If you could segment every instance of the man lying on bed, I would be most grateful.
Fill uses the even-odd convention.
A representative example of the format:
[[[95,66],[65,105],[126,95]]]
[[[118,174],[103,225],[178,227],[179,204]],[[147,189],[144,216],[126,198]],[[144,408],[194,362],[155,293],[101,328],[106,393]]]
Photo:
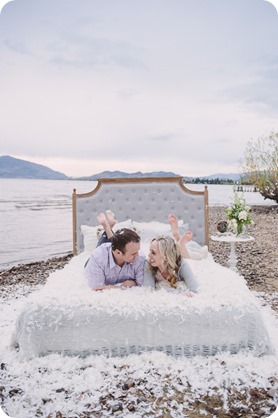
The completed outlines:
[[[87,278],[89,286],[94,290],[103,290],[118,287],[123,287],[142,286],[144,278],[144,270],[145,256],[139,255],[140,245],[140,237],[136,232],[130,229],[124,228],[115,233],[109,240],[105,237],[100,240],[96,249],[92,252],[91,256],[85,265],[85,274]]]
[[[85,273],[90,287],[95,290],[103,290],[115,287],[147,286],[155,288],[178,289],[188,296],[192,296],[194,292],[197,292],[198,286],[196,278],[189,265],[184,259],[177,242],[172,237],[162,237],[153,239],[150,246],[149,261],[139,254],[140,246],[140,237],[135,231],[125,228],[118,230],[114,235],[112,228],[116,222],[113,213],[107,211],[105,216],[102,212],[97,218],[104,228],[104,232],[98,243],[98,247],[93,251],[91,256],[85,265]]]

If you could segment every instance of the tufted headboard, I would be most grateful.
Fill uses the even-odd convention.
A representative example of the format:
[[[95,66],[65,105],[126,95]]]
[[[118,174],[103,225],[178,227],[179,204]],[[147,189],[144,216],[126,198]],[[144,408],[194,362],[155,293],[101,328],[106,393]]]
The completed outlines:
[[[132,178],[98,179],[98,183],[94,190],[88,193],[82,194],[77,194],[76,189],[73,190],[73,252],[75,256],[84,250],[83,236],[81,232],[81,225],[95,226],[98,225],[96,217],[99,213],[108,209],[114,212],[119,222],[129,219],[140,222],[156,221],[166,223],[168,214],[173,213],[180,219],[189,224],[189,228],[193,233],[193,239],[201,245],[208,245],[208,191],[206,185],[203,191],[192,191],[186,188],[183,183],[182,177],[156,177],[154,178]]]

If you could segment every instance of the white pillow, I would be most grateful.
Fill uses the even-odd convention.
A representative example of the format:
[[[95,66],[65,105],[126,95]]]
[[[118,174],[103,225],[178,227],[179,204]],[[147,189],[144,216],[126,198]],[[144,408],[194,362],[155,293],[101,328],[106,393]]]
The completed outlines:
[[[93,227],[91,226],[85,225],[81,225],[81,231],[83,235],[84,239],[84,251],[87,251],[92,252],[97,246],[98,241],[103,231],[103,227],[101,225]],[[113,229],[114,232],[122,228],[125,228],[134,229],[132,222],[129,218],[128,220],[122,222],[118,222]]]
[[[171,228],[169,224],[162,223],[157,221],[145,222],[138,222],[134,221],[133,224],[136,229],[137,232],[141,238],[142,243],[143,242],[149,242],[154,238],[157,236],[163,235],[172,236]],[[184,234],[183,233],[188,230],[188,224],[184,224],[182,220],[179,220],[178,223],[180,230],[180,234]]]
[[[134,225],[132,220],[131,219],[127,219],[126,221],[121,222],[117,222],[115,226],[113,227],[113,231],[116,232],[118,230],[123,228],[134,229]]]
[[[98,240],[98,231],[100,231],[100,227],[99,226],[95,227],[91,227],[86,225],[81,225],[81,231],[83,235],[84,239],[84,251],[87,251],[92,252],[92,250],[96,248]]]

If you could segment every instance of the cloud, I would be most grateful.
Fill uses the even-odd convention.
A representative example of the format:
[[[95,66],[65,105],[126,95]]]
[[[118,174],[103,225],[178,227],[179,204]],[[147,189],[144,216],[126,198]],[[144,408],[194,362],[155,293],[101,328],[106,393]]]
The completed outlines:
[[[5,46],[13,52],[21,54],[26,54],[31,55],[30,52],[26,46],[22,41],[18,40],[10,40],[8,39],[3,42],[3,43]]]
[[[178,137],[178,135],[174,133],[160,133],[162,134],[155,135],[148,138],[148,139],[152,141],[167,142],[172,141],[173,139]]]
[[[0,137],[4,139],[0,147],[0,154],[21,155],[52,161],[56,164],[76,159],[76,165],[85,170],[84,160],[92,160],[92,167],[110,165],[117,169],[132,166],[134,172],[144,167],[165,168],[173,172],[177,166],[184,170],[209,169],[218,172],[221,165],[230,173],[232,164],[236,170],[247,140],[277,129],[277,81],[278,49],[276,41],[278,33],[278,15],[262,0],[241,2],[212,0],[205,5],[198,0],[155,0],[151,1],[120,0],[116,3],[112,1],[88,0],[77,2],[72,0],[48,1],[17,0],[6,7],[0,17],[0,73],[1,87],[0,106],[5,112],[0,124]]]

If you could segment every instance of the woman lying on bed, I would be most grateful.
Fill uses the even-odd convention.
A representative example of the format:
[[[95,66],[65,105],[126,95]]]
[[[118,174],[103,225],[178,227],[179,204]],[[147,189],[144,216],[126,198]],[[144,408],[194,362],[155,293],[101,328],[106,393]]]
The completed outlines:
[[[172,289],[174,291],[178,290],[190,296],[197,292],[199,286],[196,278],[185,258],[189,258],[185,243],[192,239],[192,232],[186,232],[180,237],[179,235],[177,218],[173,215],[169,215],[168,219],[171,226],[172,233],[175,234],[176,240],[168,236],[155,238],[151,241],[148,259],[145,263],[144,274],[144,281],[143,286],[155,288],[166,288],[168,291]],[[115,226],[116,222],[114,215],[111,211],[106,211],[106,215],[103,213],[99,214],[97,218],[99,222],[104,228],[104,232],[98,244],[99,245],[108,241],[112,238],[113,234],[112,228]]]
[[[181,292],[190,297],[197,292],[199,286],[196,277],[187,261],[183,258],[179,247],[176,241],[172,237],[166,236],[156,237],[151,241],[148,259],[145,264],[144,275],[144,281],[143,285],[158,289],[163,288],[167,290],[176,289]]]

